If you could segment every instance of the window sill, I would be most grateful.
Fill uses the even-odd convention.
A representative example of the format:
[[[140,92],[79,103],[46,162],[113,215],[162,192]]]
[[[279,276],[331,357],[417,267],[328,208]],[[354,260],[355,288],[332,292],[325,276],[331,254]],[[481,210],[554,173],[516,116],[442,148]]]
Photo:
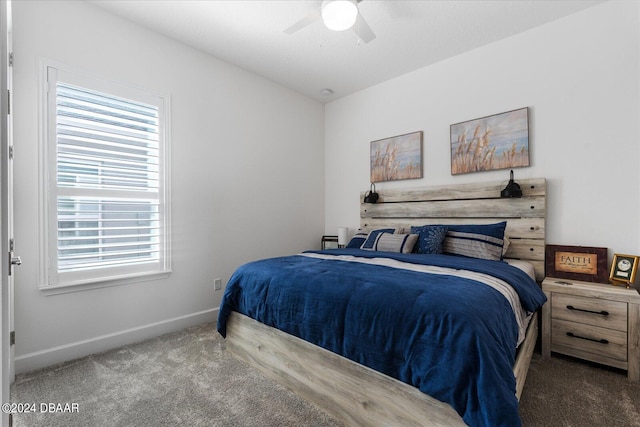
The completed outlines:
[[[155,273],[148,273],[143,275],[123,277],[119,278],[105,279],[97,282],[87,283],[75,283],[52,286],[38,286],[38,289],[46,296],[50,296],[105,288],[125,285],[155,280],[160,280],[168,278],[171,273],[171,270]]]

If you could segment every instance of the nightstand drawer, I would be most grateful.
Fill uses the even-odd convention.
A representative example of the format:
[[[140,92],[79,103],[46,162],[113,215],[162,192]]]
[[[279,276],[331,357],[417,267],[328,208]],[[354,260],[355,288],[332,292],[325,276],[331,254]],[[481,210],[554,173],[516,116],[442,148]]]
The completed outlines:
[[[585,297],[573,295],[554,293],[552,300],[552,318],[570,321],[626,332],[627,330],[627,304],[623,302],[607,300],[589,297]]]
[[[552,319],[551,344],[551,350],[575,356],[583,357],[578,354],[584,352],[621,361],[627,361],[627,336],[626,332],[612,330],[596,326],[556,319]],[[576,350],[575,355],[573,350]]]

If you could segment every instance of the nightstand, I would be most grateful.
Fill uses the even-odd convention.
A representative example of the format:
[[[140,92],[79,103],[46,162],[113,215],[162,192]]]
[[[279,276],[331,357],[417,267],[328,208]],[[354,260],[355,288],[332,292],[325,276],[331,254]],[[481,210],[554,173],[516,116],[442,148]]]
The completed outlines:
[[[322,236],[321,245],[321,249],[323,250],[327,249],[338,248],[339,247],[338,242],[338,236],[336,235],[324,235]]]
[[[626,370],[630,381],[640,381],[640,295],[636,289],[610,285],[546,277],[542,283],[542,288],[548,300],[542,308],[542,357],[549,357],[555,352]]]

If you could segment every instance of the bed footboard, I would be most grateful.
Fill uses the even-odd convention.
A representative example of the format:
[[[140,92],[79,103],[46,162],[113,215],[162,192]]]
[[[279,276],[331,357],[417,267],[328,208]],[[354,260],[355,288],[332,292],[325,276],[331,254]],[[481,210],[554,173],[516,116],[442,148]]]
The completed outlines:
[[[529,323],[524,341],[520,345],[513,370],[516,380],[516,396],[519,401],[526,379],[529,367],[538,337],[538,314],[536,311],[531,318]]]
[[[226,345],[229,352],[239,359],[257,368],[269,377],[280,383],[305,399],[313,403],[335,418],[349,425],[387,425],[424,426],[427,419],[429,425],[446,427],[465,426],[464,422],[451,406],[422,393],[418,389],[293,336],[258,322],[234,311],[228,320]]]
[[[389,425],[422,426],[429,420],[429,425],[446,427],[465,426],[462,418],[448,405],[421,392],[416,388],[286,333],[260,323],[234,311],[228,320],[226,344],[228,351],[239,359],[260,370],[266,375],[322,409],[335,418],[349,425]],[[525,339],[520,347],[513,370],[516,380],[516,397],[520,399],[538,334],[537,312],[530,321]]]

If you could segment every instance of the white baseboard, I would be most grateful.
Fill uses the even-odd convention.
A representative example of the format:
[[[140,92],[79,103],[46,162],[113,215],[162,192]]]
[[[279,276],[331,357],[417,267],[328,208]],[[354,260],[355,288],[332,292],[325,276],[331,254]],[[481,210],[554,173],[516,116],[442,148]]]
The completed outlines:
[[[98,353],[169,333],[204,323],[216,321],[219,308],[214,308],[150,324],[92,338],[15,357],[15,374],[26,372]]]

